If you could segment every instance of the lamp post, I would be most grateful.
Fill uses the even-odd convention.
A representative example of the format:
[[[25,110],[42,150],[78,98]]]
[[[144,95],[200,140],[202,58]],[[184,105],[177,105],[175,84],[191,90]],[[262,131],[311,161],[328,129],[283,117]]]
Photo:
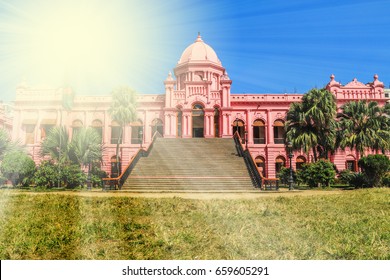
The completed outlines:
[[[293,190],[293,179],[292,162],[293,152],[292,148],[292,144],[293,143],[289,142],[287,144],[287,148],[289,155],[288,153],[290,168],[290,173],[288,182],[289,186],[289,190]]]

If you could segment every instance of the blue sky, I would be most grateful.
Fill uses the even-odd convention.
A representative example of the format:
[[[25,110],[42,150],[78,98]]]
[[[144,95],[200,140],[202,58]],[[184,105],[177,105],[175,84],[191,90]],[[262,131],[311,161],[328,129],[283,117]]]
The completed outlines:
[[[41,0],[0,0],[0,100],[13,101],[16,87],[23,79],[31,86],[45,85],[59,87],[66,83],[70,84],[78,94],[96,95],[109,94],[114,87],[126,84],[141,93],[164,93],[163,81],[176,64],[185,48],[195,40],[199,30],[206,43],[213,47],[233,81],[232,93],[273,93],[294,92],[303,93],[316,86],[321,87],[327,83],[331,74],[335,74],[337,80],[345,84],[355,78],[365,83],[373,80],[373,75],[377,73],[388,88],[390,81],[390,1],[311,1],[305,0],[299,1],[195,1],[171,1],[81,0],[77,1]],[[66,50],[72,50],[75,54],[69,55]]]

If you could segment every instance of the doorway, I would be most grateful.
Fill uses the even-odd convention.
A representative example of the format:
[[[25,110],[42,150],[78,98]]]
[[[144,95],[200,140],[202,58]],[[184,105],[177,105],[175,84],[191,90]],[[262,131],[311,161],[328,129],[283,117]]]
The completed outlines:
[[[195,104],[193,107],[192,114],[192,137],[195,138],[203,138],[204,136],[204,110],[203,106],[199,104]]]

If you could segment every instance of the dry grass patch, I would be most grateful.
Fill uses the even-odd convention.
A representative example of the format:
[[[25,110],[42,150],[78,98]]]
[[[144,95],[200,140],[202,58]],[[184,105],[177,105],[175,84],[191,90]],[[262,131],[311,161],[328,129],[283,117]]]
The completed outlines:
[[[24,194],[10,195],[6,192],[0,192],[0,202],[2,206],[0,221],[2,225],[0,232],[0,259],[390,259],[390,189],[365,189],[333,195],[274,197],[268,197],[253,199],[214,199],[200,200],[177,198],[86,197],[52,194],[33,196]]]

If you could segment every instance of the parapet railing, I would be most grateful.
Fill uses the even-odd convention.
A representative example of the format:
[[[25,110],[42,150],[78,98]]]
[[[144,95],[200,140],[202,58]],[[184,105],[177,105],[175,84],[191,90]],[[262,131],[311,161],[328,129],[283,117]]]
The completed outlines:
[[[161,135],[160,133],[156,131],[153,136],[152,138],[152,142],[151,142],[146,150],[142,148],[138,149],[138,150],[135,155],[130,161],[129,163],[124,170],[118,177],[112,178],[103,178],[103,190],[120,190],[137,163],[140,158],[143,157],[148,156],[150,152],[153,147],[155,139],[162,136]]]
[[[254,159],[250,153],[249,149],[244,149],[243,143],[241,137],[237,131],[233,136],[238,154],[241,157],[243,157],[249,173],[253,184],[256,188],[260,188],[263,190],[279,190],[279,178],[269,178],[263,177],[262,173],[258,169],[255,163]]]

